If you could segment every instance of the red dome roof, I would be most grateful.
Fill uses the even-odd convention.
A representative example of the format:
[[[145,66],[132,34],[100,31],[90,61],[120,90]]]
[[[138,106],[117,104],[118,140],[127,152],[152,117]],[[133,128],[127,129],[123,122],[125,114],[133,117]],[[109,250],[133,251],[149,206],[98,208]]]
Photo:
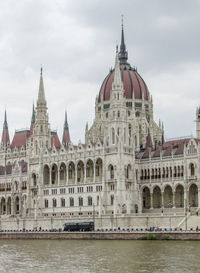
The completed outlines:
[[[121,77],[123,82],[124,88],[124,94],[126,99],[141,99],[144,97],[145,101],[149,99],[149,92],[147,87],[144,81],[140,75],[138,73],[136,69],[132,68],[128,62],[127,63],[128,57],[128,52],[126,51],[126,47],[124,37],[123,23],[122,21],[121,39],[121,43],[120,48],[119,55],[118,55],[120,63]],[[106,101],[110,99],[110,95],[112,87],[112,83],[114,78],[114,70],[111,70],[110,72],[104,80],[102,85],[100,89],[98,101]],[[117,49],[118,51],[118,46]]]
[[[123,63],[121,66],[120,64],[121,75],[124,87],[124,92],[126,100],[127,99],[134,99],[132,98],[138,99],[142,99],[142,95],[146,101],[149,99],[149,92],[147,87],[143,79],[142,78],[134,68],[131,68],[129,64],[124,65]],[[114,70],[112,70],[106,77],[104,80],[99,93],[99,103],[101,100],[101,98],[105,101],[109,100],[112,87],[112,83],[114,78]]]

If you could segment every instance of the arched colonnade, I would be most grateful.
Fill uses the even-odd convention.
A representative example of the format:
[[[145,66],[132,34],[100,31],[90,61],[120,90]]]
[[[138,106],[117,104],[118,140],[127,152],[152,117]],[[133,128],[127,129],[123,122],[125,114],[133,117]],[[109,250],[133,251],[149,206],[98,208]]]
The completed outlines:
[[[63,162],[59,165],[55,163],[50,166],[46,164],[44,165],[43,170],[43,184],[46,185],[61,185],[81,183],[88,182],[101,182],[102,180],[103,168],[102,160],[103,159],[99,158],[95,161],[89,159],[85,162],[81,160],[75,163],[74,161],[70,161],[67,163]]]
[[[8,196],[9,197],[4,197],[4,196],[0,198],[0,215],[16,215],[26,213],[25,211],[26,207],[26,202],[27,196],[25,195],[22,196],[22,198],[18,195],[14,197]]]
[[[170,185],[166,185],[163,191],[161,189],[158,185],[154,186],[151,190],[147,185],[142,188],[142,205],[143,209],[169,208],[184,208],[186,205],[188,208],[193,207],[198,207],[198,196],[200,193],[198,193],[198,188],[196,184],[192,183],[187,191],[182,184],[177,184],[174,191]]]

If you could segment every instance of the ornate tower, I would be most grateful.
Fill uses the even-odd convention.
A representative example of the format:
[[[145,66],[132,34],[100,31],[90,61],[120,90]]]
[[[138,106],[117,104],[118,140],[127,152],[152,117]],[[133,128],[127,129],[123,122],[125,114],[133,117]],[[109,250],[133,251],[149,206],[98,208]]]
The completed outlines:
[[[32,123],[35,119],[35,123],[33,131],[34,139],[33,144],[35,153],[38,154],[39,150],[40,150],[46,147],[49,148],[51,145],[51,136],[49,122],[47,110],[47,105],[45,97],[45,95],[43,82],[42,67],[41,70],[39,88],[37,103],[36,109],[33,116]]]

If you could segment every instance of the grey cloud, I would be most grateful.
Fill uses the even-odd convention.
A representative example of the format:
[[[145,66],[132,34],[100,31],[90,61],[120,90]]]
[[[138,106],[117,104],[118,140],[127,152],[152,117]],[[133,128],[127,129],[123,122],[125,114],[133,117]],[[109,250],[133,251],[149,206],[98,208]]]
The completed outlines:
[[[166,1],[162,0],[138,1],[123,0],[99,1],[88,0],[82,1],[47,0],[37,1],[18,1],[9,0],[0,2],[0,90],[1,94],[0,111],[0,122],[3,122],[3,112],[6,104],[8,111],[9,126],[12,132],[16,128],[29,126],[33,99],[36,100],[37,96],[40,64],[44,66],[44,75],[46,95],[48,100],[49,111],[52,128],[57,128],[61,136],[64,117],[64,108],[68,109],[69,122],[74,141],[85,138],[83,130],[88,119],[91,125],[94,115],[94,101],[103,80],[114,63],[116,40],[120,43],[121,20],[121,14],[124,13],[124,20],[125,38],[131,64],[137,66],[139,72],[146,82],[154,98],[155,117],[163,119],[166,125],[167,136],[184,135],[194,130],[193,120],[196,107],[199,103],[199,91],[200,81],[198,77],[200,65],[200,57],[199,53],[200,41],[198,35],[200,23],[199,13],[200,1],[174,0]],[[174,102],[174,92],[179,100],[179,109]],[[183,119],[175,124],[175,117],[179,118],[180,113]],[[166,73],[169,77],[163,77]],[[188,121],[183,124],[182,120]]]

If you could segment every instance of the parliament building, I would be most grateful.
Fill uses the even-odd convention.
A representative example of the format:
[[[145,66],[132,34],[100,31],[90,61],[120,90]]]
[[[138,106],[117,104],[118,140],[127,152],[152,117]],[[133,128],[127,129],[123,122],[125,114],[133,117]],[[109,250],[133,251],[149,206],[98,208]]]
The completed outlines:
[[[107,215],[108,217],[141,216],[147,213],[156,213],[161,215],[168,210],[182,213],[187,209],[197,211],[200,204],[200,107],[196,111],[196,138],[179,138],[169,141],[165,141],[163,124],[154,122],[153,109],[153,99],[144,80],[135,68],[128,61],[128,54],[125,43],[123,26],[122,25],[120,49],[116,49],[115,64],[103,81],[95,101],[95,118],[91,127],[85,126],[85,142],[74,145],[70,137],[70,132],[66,113],[62,139],[59,139],[56,131],[52,131],[49,121],[47,103],[44,89],[43,74],[41,70],[37,103],[33,109],[31,123],[28,129],[15,131],[14,138],[10,142],[6,111],[3,127],[0,151],[0,219],[51,219],[88,219],[93,217],[97,219]]]

